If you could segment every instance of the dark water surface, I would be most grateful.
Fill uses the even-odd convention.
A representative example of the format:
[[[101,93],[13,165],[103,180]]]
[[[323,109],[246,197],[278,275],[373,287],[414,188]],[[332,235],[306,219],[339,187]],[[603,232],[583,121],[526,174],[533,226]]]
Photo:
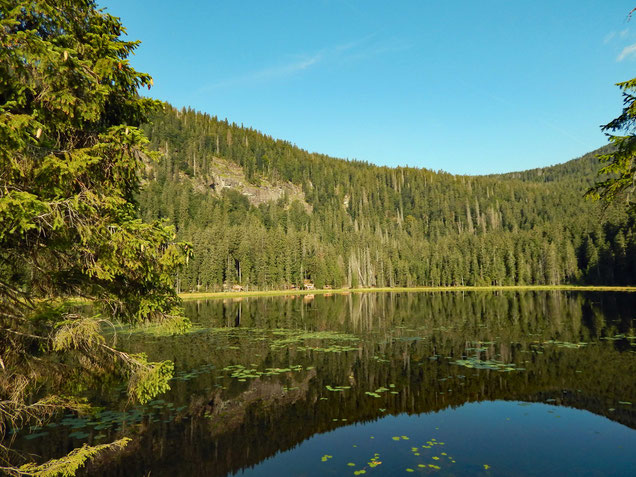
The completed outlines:
[[[17,437],[18,446],[43,457],[57,456],[83,443],[102,443],[126,434],[134,438],[121,456],[109,458],[108,465],[88,468],[88,475],[221,476],[231,474],[263,476],[384,475],[515,475],[636,476],[636,343],[636,294],[563,292],[475,293],[442,292],[230,299],[186,302],[186,311],[197,327],[186,336],[160,336],[149,333],[118,333],[119,344],[131,351],[147,353],[151,360],[173,359],[176,373],[171,391],[145,406],[127,405],[124,390],[103,384],[97,391],[105,410],[100,415],[84,419],[69,415],[52,425]]]

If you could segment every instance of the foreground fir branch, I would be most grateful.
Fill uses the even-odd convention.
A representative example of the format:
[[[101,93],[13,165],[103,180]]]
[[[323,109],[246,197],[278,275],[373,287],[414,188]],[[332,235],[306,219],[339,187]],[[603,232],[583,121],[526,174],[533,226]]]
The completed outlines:
[[[636,188],[636,123],[636,78],[616,84],[622,90],[624,107],[620,115],[601,128],[608,136],[610,143],[614,146],[612,152],[598,156],[602,165],[598,174],[607,177],[593,186],[586,194],[590,198],[603,200],[607,204],[615,202],[623,203],[632,210],[636,210],[636,201],[633,196]],[[624,134],[613,134],[620,131]]]
[[[30,1],[0,0],[0,470],[13,475],[73,475],[91,456],[127,445],[126,437],[106,445],[84,446],[50,462],[31,462],[11,449],[10,431],[45,422],[63,409],[86,415],[92,408],[74,389],[114,376],[128,381],[129,399],[143,403],[168,389],[173,367],[171,362],[149,362],[144,355],[124,353],[106,340],[101,331],[115,322],[138,324],[149,322],[166,324],[172,332],[183,332],[189,326],[173,288],[174,270],[185,262],[190,251],[185,244],[175,242],[174,230],[163,222],[143,223],[139,218],[135,197],[139,190],[140,169],[154,157],[146,148],[147,140],[137,127],[158,104],[137,94],[137,89],[151,86],[152,78],[131,68],[127,59],[138,43],[119,39],[124,30],[118,19],[98,10],[92,0],[46,0]],[[89,301],[93,306],[72,306],[69,299],[79,297]]]
[[[106,450],[115,450],[123,448],[130,442],[130,438],[123,438],[109,444],[105,444],[93,446],[84,445],[80,448],[75,449],[67,455],[59,459],[54,459],[40,465],[30,463],[22,465],[18,468],[4,467],[0,467],[1,470],[14,475],[25,476],[50,477],[60,476],[72,476],[85,464],[87,460]]]

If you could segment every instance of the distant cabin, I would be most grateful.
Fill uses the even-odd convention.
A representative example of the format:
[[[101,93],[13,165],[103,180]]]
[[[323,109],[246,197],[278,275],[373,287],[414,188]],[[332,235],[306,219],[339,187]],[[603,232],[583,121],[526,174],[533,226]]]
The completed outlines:
[[[314,284],[309,280],[305,278],[303,286],[305,290],[314,290],[315,288]]]
[[[240,285],[236,284],[232,286],[232,291],[235,292],[240,292],[244,291],[244,287]]]

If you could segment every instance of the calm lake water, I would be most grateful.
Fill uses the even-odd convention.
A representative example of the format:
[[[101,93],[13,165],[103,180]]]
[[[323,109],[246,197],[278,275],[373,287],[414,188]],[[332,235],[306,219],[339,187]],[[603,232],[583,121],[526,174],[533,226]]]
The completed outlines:
[[[108,457],[109,465],[87,469],[88,475],[219,476],[236,474],[250,476],[456,475],[501,476],[631,476],[636,475],[636,330],[636,294],[561,292],[481,293],[394,293],[235,299],[185,302],[187,314],[197,326],[186,336],[157,336],[150,333],[118,333],[118,344],[131,351],[147,353],[152,360],[173,359],[176,371],[171,390],[146,406],[127,405],[124,390],[105,383],[94,383],[105,410],[90,419],[69,415],[46,427],[17,435],[16,446],[44,457],[57,456],[81,444],[107,442],[123,434],[135,438],[120,457]]]

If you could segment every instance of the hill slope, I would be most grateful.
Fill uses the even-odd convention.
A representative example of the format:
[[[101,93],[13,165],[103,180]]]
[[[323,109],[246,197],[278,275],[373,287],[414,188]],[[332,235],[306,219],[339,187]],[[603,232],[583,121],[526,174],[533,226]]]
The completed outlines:
[[[311,279],[318,285],[375,286],[594,283],[630,284],[636,276],[636,238],[634,220],[618,209],[602,212],[598,204],[582,200],[583,193],[595,179],[596,163],[592,153],[568,163],[538,170],[490,176],[459,176],[422,169],[379,167],[362,162],[341,160],[303,150],[250,129],[189,110],[177,111],[168,105],[144,128],[153,146],[164,154],[160,162],[148,169],[147,184],[139,197],[145,219],[166,217],[174,222],[181,238],[194,243],[196,259],[179,278],[180,289],[219,289],[225,284],[239,283],[258,288],[279,288]]]
[[[490,175],[493,177],[504,179],[517,179],[527,182],[536,182],[543,183],[559,181],[561,182],[568,181],[583,187],[587,190],[597,179],[597,174],[599,167],[598,155],[607,153],[611,150],[612,146],[606,145],[581,157],[553,166],[503,174]]]

